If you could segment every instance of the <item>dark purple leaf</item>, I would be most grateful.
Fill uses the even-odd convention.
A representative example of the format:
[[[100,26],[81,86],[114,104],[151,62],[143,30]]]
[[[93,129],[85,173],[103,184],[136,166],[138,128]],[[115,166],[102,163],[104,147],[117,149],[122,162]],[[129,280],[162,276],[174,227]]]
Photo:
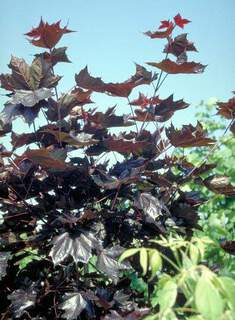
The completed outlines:
[[[92,250],[95,246],[97,240],[92,233],[88,232],[81,233],[77,236],[76,234],[72,235],[66,232],[54,238],[54,243],[52,248],[50,252],[50,256],[52,257],[53,262],[55,265],[59,264],[65,260],[68,256],[72,256],[76,264],[78,262],[87,263],[92,255]]]
[[[115,246],[109,249],[103,249],[99,255],[98,255],[96,267],[101,271],[105,273],[108,277],[112,279],[115,284],[119,279],[120,270],[121,271],[127,270],[130,268],[129,265],[122,263],[118,262],[118,259],[121,254],[124,250],[125,249],[119,246]]]
[[[76,292],[68,292],[70,293],[65,293],[63,297],[63,301],[59,306],[59,308],[63,310],[64,312],[62,316],[63,319],[72,320],[76,319],[87,306],[87,302],[80,293]]]
[[[8,299],[11,300],[11,304],[10,308],[14,314],[15,318],[20,318],[24,313],[24,311],[29,309],[35,305],[37,294],[37,293],[33,284],[32,287],[31,285],[27,290],[19,289],[18,289],[14,291],[9,295],[8,294]]]
[[[195,127],[191,124],[187,125],[183,125],[182,129],[176,129],[171,123],[170,127],[166,129],[166,134],[172,145],[176,147],[193,147],[206,146],[210,146],[214,144],[216,140],[207,137],[206,132],[203,128],[200,122],[197,122],[197,124]]]
[[[135,169],[142,167],[144,165],[145,159],[143,158],[138,158],[136,159],[132,159],[126,160],[120,163],[121,162],[117,162],[110,171],[110,174],[119,177],[125,177],[131,174],[132,170]]]
[[[94,77],[89,74],[87,67],[81,70],[80,73],[75,75],[75,79],[78,86],[86,89],[98,92],[102,92],[110,94],[116,96],[124,97],[128,97],[132,90],[134,88],[139,85],[145,84],[149,84],[153,81],[152,73],[148,71],[142,66],[136,64],[136,73],[129,79],[124,82],[120,83],[106,83],[99,77]]]
[[[40,57],[41,55],[46,62],[47,60],[49,64],[50,62],[53,66],[55,65],[59,62],[65,62],[69,63],[71,62],[68,58],[67,54],[66,53],[67,47],[62,47],[58,48],[53,48],[53,49],[50,53],[46,52],[40,54],[36,54],[35,57]]]
[[[25,120],[25,122],[29,124],[29,125],[33,123],[33,122],[37,116],[41,108],[47,106],[47,101],[43,100],[38,103],[32,107],[26,107],[21,104],[13,105],[15,104],[5,104],[5,106],[0,115],[4,124],[7,124],[12,122],[15,118],[20,116],[21,117]]]
[[[11,256],[10,252],[0,252],[0,280],[6,275],[6,271],[8,263],[8,259],[9,260]]]
[[[12,125],[9,123],[5,123],[1,120],[3,119],[0,119],[0,137],[5,135],[7,133],[11,132],[12,128]]]
[[[197,51],[197,50],[192,42],[188,41],[186,32],[185,34],[181,34],[177,36],[173,39],[170,39],[169,43],[166,46],[164,50],[164,52],[169,54],[170,53],[174,55],[178,58],[184,54],[186,54],[187,51]]]
[[[235,255],[235,240],[225,240],[220,243],[220,247],[226,252],[232,255]]]
[[[124,315],[123,314],[119,314],[117,311],[113,310],[110,311],[110,314],[109,314],[102,318],[102,320],[138,320],[143,319],[144,316],[148,314],[150,310],[148,308],[144,308],[142,309],[138,309],[132,312],[128,313]]]
[[[148,193],[141,193],[138,198],[135,202],[135,206],[140,209],[143,210],[145,219],[146,222],[152,224],[156,225],[160,230],[161,232],[165,232],[165,229],[162,224],[161,220],[165,220],[167,218],[171,216],[170,212],[163,202],[162,202],[155,197]]]
[[[226,196],[234,196],[235,194],[235,186],[233,186],[230,182],[230,181],[229,177],[225,176],[218,176],[212,175],[214,176],[210,176],[203,181],[203,184],[210,190],[216,193],[225,195]]]

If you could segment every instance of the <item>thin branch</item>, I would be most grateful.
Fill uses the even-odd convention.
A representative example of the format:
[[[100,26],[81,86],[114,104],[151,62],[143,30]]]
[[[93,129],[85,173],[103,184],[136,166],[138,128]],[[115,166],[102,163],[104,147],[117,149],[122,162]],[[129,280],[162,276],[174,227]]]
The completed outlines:
[[[128,103],[131,109],[132,114],[133,118],[135,118],[135,116],[132,105],[131,104],[129,97],[127,97]],[[138,128],[136,119],[134,119],[135,123],[136,129],[137,135],[138,133]]]
[[[41,109],[44,116],[47,122],[48,125],[49,123],[49,122],[46,114],[44,110],[42,109]]]
[[[54,88],[57,101],[58,105],[57,112],[58,110],[58,119],[59,127],[58,125],[59,129],[59,142],[60,146],[62,146],[61,137],[61,122],[62,118],[61,117],[61,113],[60,104],[58,102],[59,98],[58,93],[56,85]],[[51,68],[53,75],[55,75],[54,68],[52,64]],[[52,53],[52,49],[50,49],[50,54]]]
[[[111,210],[113,210],[116,203],[117,199],[121,186],[121,184],[119,184],[119,185],[116,192],[114,199],[112,203]]]
[[[38,141],[37,132],[35,124],[35,121],[33,121],[33,125],[34,133],[36,141],[37,146],[40,148],[40,143]]]
[[[158,91],[166,79],[168,75],[168,73],[166,74],[165,75],[163,79],[162,78],[162,77],[164,73],[164,72],[162,69],[158,78],[156,86],[155,87],[153,83],[154,91],[152,98],[155,98]],[[139,133],[141,134],[141,133],[143,129],[148,116],[148,112],[146,112],[145,118],[141,126]],[[168,56],[168,53],[166,53],[165,58],[166,60]],[[150,106],[151,109],[153,107],[153,103],[151,103]]]

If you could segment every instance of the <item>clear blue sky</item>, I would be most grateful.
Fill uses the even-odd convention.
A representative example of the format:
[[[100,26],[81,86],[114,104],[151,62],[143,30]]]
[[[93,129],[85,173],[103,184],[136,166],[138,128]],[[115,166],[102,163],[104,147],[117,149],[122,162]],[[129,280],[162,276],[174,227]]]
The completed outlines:
[[[170,93],[175,93],[175,99],[183,98],[194,105],[213,96],[217,97],[223,100],[231,97],[231,91],[235,89],[235,43],[234,39],[235,29],[235,0],[229,0],[134,0],[121,0],[117,1],[105,0],[68,0],[64,1],[46,0],[9,0],[0,2],[1,19],[0,24],[1,31],[0,72],[4,73],[8,71],[7,64],[12,54],[19,57],[24,57],[29,63],[32,59],[34,54],[42,50],[30,45],[23,34],[39,23],[41,17],[51,23],[61,19],[64,26],[69,20],[69,28],[78,32],[66,35],[60,43],[61,46],[69,46],[68,54],[73,64],[62,64],[55,70],[59,74],[64,75],[58,91],[63,92],[70,88],[74,85],[74,73],[78,73],[86,64],[91,74],[95,76],[102,76],[103,80],[117,82],[125,80],[135,72],[134,62],[141,64],[147,61],[160,61],[163,57],[162,51],[164,40],[151,40],[141,33],[148,30],[155,30],[159,25],[160,20],[171,18],[178,13],[192,21],[185,29],[190,40],[194,41],[199,53],[189,55],[189,59],[208,65],[205,72],[199,75],[184,75],[170,76],[161,91],[161,97],[165,99]],[[125,111],[126,99],[105,97],[97,93],[94,98],[100,108],[118,104],[120,113]],[[174,121],[177,125],[194,120],[193,116],[194,108],[179,112],[176,116]],[[131,98],[137,97],[140,86],[133,93]],[[1,111],[4,98],[0,97]],[[143,92],[150,92],[148,88],[143,88]]]

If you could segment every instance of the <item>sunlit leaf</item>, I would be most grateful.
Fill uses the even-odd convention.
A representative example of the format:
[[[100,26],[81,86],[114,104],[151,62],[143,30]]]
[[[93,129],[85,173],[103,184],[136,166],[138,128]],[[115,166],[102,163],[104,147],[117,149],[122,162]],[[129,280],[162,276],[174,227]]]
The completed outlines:
[[[11,255],[11,253],[9,252],[0,252],[0,280],[6,275],[6,271],[8,264],[8,260],[10,259]]]
[[[65,260],[68,256],[72,256],[72,257],[76,263],[78,262],[87,263],[92,255],[92,250],[95,246],[96,239],[94,238],[93,234],[86,232],[87,233],[75,234],[71,235],[67,232],[65,232],[55,238],[53,242],[53,246],[50,252],[50,256],[52,257],[53,262],[55,265],[59,264]]]
[[[15,92],[14,94],[8,102],[8,104],[17,105],[17,104],[21,104],[26,107],[32,107],[36,105],[39,101],[46,99],[53,96],[53,94],[52,89],[42,88],[41,88],[34,91],[24,90],[15,90]]]
[[[227,196],[234,196],[235,194],[235,185],[234,187],[231,183],[230,185],[230,178],[226,176],[218,176],[212,175],[214,176],[210,176],[204,180],[203,179],[203,184],[210,190],[216,193],[223,194]]]
[[[141,193],[136,201],[135,205],[139,208],[143,210],[145,217],[146,222],[156,225],[161,231],[161,232],[165,232],[165,229],[163,225],[162,226],[161,218],[165,218],[170,216],[170,213],[167,207],[160,201],[159,200],[148,193]]]
[[[120,257],[119,260],[121,262],[126,259],[134,255],[140,251],[140,249],[138,248],[130,248],[132,249],[128,249],[123,252]]]
[[[222,285],[223,290],[225,295],[228,300],[228,302],[232,309],[234,314],[235,314],[235,298],[234,300],[235,292],[235,283],[234,279],[232,279],[228,277],[221,277],[220,276],[219,281]]]
[[[161,270],[162,266],[162,260],[160,255],[158,251],[156,250],[150,250],[149,253],[149,265],[151,269],[151,278],[149,279],[153,279],[156,275],[157,272]]]
[[[44,60],[42,56],[36,57],[33,61],[31,65],[27,64],[24,59],[22,59],[12,56],[10,63],[8,65],[12,72],[11,74],[1,74],[0,77],[1,82],[1,86],[7,90],[13,91],[18,90],[29,90],[33,91],[40,88],[49,88],[53,87],[57,85],[61,77],[54,75],[51,69],[51,64]]]
[[[188,125],[183,125],[182,129],[180,130],[175,129],[173,125],[166,129],[166,134],[172,145],[176,147],[188,147],[209,146],[215,144],[215,140],[210,138],[206,137],[206,133],[203,129],[202,125],[198,122],[196,126],[195,127],[190,124]]]
[[[233,119],[235,116],[235,99],[234,97],[225,102],[218,102],[217,105],[218,106],[217,111],[218,111],[217,113],[227,119]]]
[[[202,274],[202,275],[199,279],[196,285],[195,296],[195,301],[197,309],[206,319],[211,320],[220,319],[224,309],[224,302],[222,298],[219,293],[218,289],[214,286],[211,280],[208,276],[207,274]]]
[[[175,303],[177,295],[177,287],[176,283],[172,280],[169,280],[164,283],[163,287],[158,290],[157,293],[157,305],[158,303],[160,307],[160,311],[163,313],[168,309],[170,309]]]
[[[143,274],[142,272],[143,276],[146,275],[148,268],[148,254],[147,249],[143,248],[141,248],[139,252],[140,254],[140,264],[142,268],[143,272]]]
[[[183,18],[182,18],[180,14],[177,14],[174,18],[175,24],[181,28],[184,28],[184,24],[185,25],[191,22],[190,20]]]
[[[62,296],[63,301],[59,306],[59,308],[63,310],[64,312],[62,316],[63,319],[73,320],[75,319],[76,320],[84,309],[86,308],[87,304],[87,302],[80,293],[76,292],[67,292],[69,293],[65,293],[63,297]]]
[[[68,33],[73,32],[66,27],[62,28],[60,26],[60,21],[56,22],[57,23],[50,24],[46,23],[41,19],[40,23],[39,23],[38,27],[34,28],[29,32],[28,31],[25,35],[33,39],[29,41],[34,45],[40,47],[52,49],[58,42],[64,34]]]

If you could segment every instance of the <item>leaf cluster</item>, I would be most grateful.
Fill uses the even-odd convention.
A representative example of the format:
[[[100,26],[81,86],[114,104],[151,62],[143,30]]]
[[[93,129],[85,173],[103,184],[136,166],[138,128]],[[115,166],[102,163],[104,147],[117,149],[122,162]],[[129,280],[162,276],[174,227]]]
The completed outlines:
[[[209,137],[200,122],[195,126],[189,124],[178,130],[172,125],[168,126],[167,121],[179,110],[190,107],[183,99],[174,101],[173,94],[166,98],[158,96],[160,88],[169,73],[198,74],[204,72],[205,66],[199,63],[186,61],[188,52],[197,50],[184,33],[173,37],[173,31],[178,27],[182,28],[190,21],[177,15],[172,22],[164,20],[159,28],[167,30],[145,33],[153,39],[166,39],[167,43],[164,49],[167,57],[160,62],[147,63],[159,69],[157,73],[137,64],[135,73],[123,82],[112,83],[90,75],[87,66],[75,75],[74,86],[67,93],[58,94],[58,87],[61,77],[55,74],[55,68],[58,63],[70,63],[65,47],[57,47],[59,40],[72,30],[60,26],[60,22],[50,24],[41,20],[39,26],[26,33],[33,45],[47,50],[36,55],[31,64],[20,58],[12,57],[9,65],[10,73],[0,75],[1,87],[9,92],[5,95],[9,98],[1,112],[0,135],[11,139],[11,149],[7,151],[4,145],[0,145],[0,197],[1,201],[0,248],[1,303],[0,310],[2,319],[92,319],[139,319],[150,312],[151,304],[146,302],[146,283],[140,275],[154,279],[161,268],[166,268],[171,272],[172,264],[165,265],[161,257],[163,246],[157,251],[159,243],[152,243],[152,247],[145,249],[151,239],[166,236],[173,231],[189,239],[195,229],[200,228],[198,210],[203,201],[199,192],[183,188],[190,181],[204,186],[213,192],[234,196],[234,187],[225,178],[209,176],[206,180],[202,175],[214,168],[214,164],[194,165],[183,156],[175,157],[168,152],[169,148],[186,148],[202,146],[211,149],[217,141]],[[120,115],[117,105],[103,112],[91,106],[93,92],[127,99],[127,111]],[[119,260],[122,253],[134,245],[141,250],[133,249],[140,257],[140,264]],[[19,134],[12,130],[12,124],[19,116],[33,129],[28,133]],[[152,85],[154,89],[151,97],[146,97],[141,93],[131,101],[129,97],[131,92],[143,85]],[[229,117],[225,109],[233,110],[230,101],[228,106],[218,105],[220,114]],[[172,282],[163,290],[162,296],[164,301],[164,292],[175,291],[176,284]],[[146,130],[149,123],[154,126],[155,130]],[[35,124],[36,119],[40,120],[38,129]]]

